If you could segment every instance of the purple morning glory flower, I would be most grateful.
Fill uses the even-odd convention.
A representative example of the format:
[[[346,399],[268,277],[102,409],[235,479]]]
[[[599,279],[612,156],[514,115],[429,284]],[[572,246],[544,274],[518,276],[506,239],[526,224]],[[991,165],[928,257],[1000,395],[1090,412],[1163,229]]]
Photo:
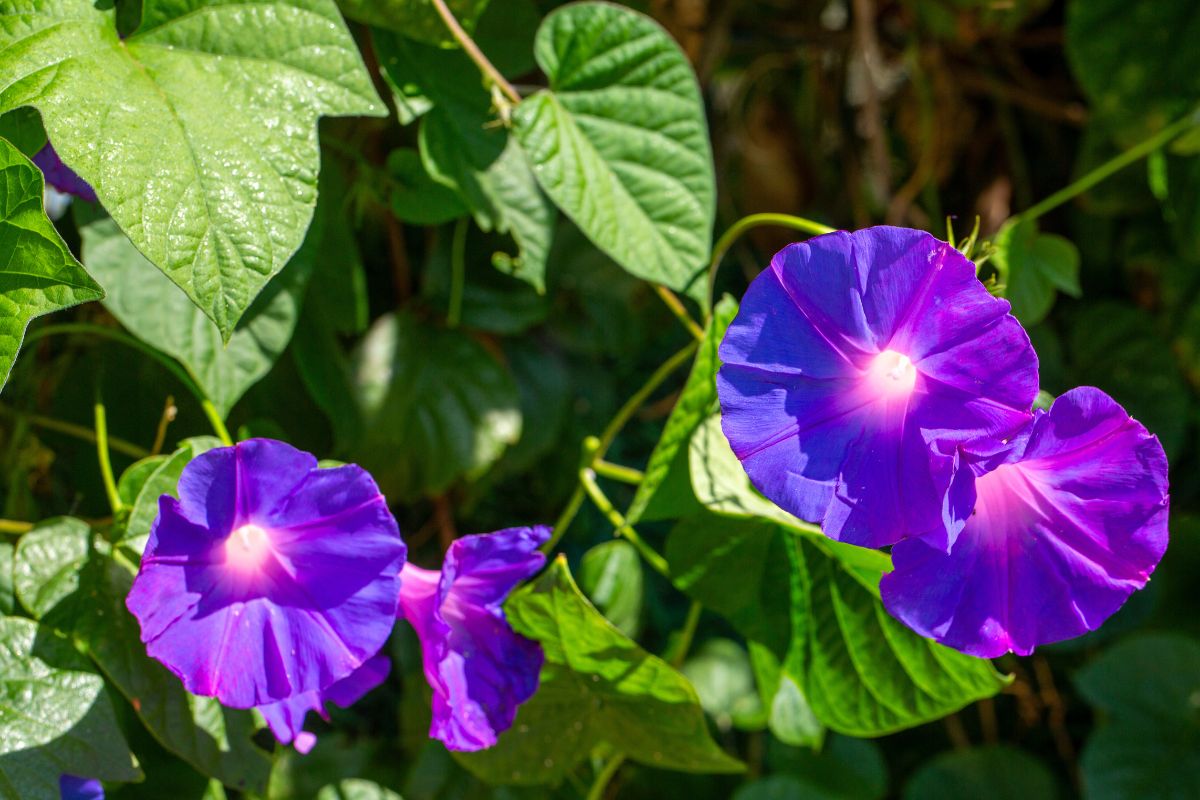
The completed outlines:
[[[51,144],[48,142],[43,148],[33,156],[32,160],[42,171],[47,184],[60,192],[77,197],[88,202],[97,202],[97,197],[91,186],[84,181],[72,170],[64,164]]]
[[[126,605],[139,621],[147,652],[179,676],[187,690],[237,708],[262,706],[308,692],[325,690],[357,669],[380,650],[394,625],[400,570],[407,552],[395,521],[370,474],[354,465],[319,470],[315,457],[276,440],[256,439],[208,451],[187,464],[178,483],[179,499],[164,495]]]
[[[390,661],[386,656],[377,655],[367,661],[361,667],[323,691],[304,692],[278,702],[258,707],[276,739],[284,745],[291,743],[302,754],[308,754],[316,743],[316,735],[303,730],[304,721],[308,711],[316,711],[325,721],[329,719],[325,706],[326,702],[332,702],[343,708],[348,708],[385,680],[390,672]]]
[[[531,697],[537,689],[544,654],[538,644],[513,632],[501,607],[513,587],[542,568],[546,557],[537,549],[551,535],[548,526],[509,529],[457,539],[449,547],[440,573],[406,564],[401,575],[400,614],[413,626],[421,642],[424,672],[433,692],[433,717],[429,736],[443,742],[450,750],[471,751],[492,747],[500,733],[511,727],[518,706]]]
[[[1026,656],[1038,645],[1071,638],[1094,629],[1117,610],[1134,591],[1143,587],[1167,548],[1168,505],[1167,461],[1159,441],[1109,397],[1096,388],[1082,387],[1061,395],[1047,412],[1040,412],[1006,452],[973,462],[956,477],[956,492],[975,509],[949,552],[917,538],[900,542],[891,550],[895,570],[882,578],[881,596],[889,612],[923,635],[976,656],[993,657],[1012,651]]]
[[[105,796],[103,786],[99,780],[82,778],[66,774],[62,774],[59,780],[61,800],[104,800]]]
[[[943,504],[953,471],[957,445],[985,437],[1009,437],[1025,424],[1038,387],[1037,360],[1028,338],[1003,300],[992,297],[976,277],[975,266],[954,248],[922,231],[883,226],[852,232],[835,232],[784,248],[750,286],[720,348],[721,367],[717,380],[724,433],[754,484],[773,502],[802,519],[820,523],[831,538],[869,547],[889,545],[908,535],[940,536],[947,546],[962,525]]]

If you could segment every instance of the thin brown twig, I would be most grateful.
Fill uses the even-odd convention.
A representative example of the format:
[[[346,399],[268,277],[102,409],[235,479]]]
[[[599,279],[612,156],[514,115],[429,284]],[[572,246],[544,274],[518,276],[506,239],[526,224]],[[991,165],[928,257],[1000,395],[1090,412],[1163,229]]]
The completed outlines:
[[[158,424],[154,441],[150,451],[151,456],[160,454],[164,445],[167,428],[172,421],[176,418],[178,410],[173,396],[168,395],[165,402],[163,411]]]
[[[470,57],[489,80],[514,104],[518,104],[521,100],[520,96],[513,87],[483,53],[461,25],[447,6],[444,0],[432,0],[435,9],[452,35],[458,42],[466,54]]]
[[[448,494],[443,494],[434,498],[434,516],[437,527],[439,543],[444,553],[458,537],[453,511]]]
[[[875,79],[876,72],[883,64],[882,53],[875,29],[876,19],[874,0],[853,0],[854,32],[856,45],[863,62],[865,77],[865,92],[863,110],[864,133],[868,144],[868,154],[871,165],[870,179],[877,195],[876,200],[886,206],[891,180],[889,155],[883,118],[882,103]]]
[[[966,730],[957,714],[953,713],[943,718],[944,726],[948,737],[955,749],[960,750],[969,749],[971,745]]]
[[[1051,667],[1043,656],[1034,656],[1032,660],[1034,671],[1040,691],[1040,697],[1047,710],[1047,726],[1051,733],[1058,754],[1064,763],[1074,783],[1078,786],[1079,780],[1077,772],[1075,747],[1065,726],[1066,706],[1057,690]]]
[[[991,697],[980,700],[977,704],[977,708],[979,715],[982,737],[986,744],[995,744],[999,741],[998,730],[998,721],[994,701]]]
[[[385,214],[385,223],[395,294],[399,305],[405,304],[412,294],[411,270],[405,247],[402,227],[396,218],[390,212]]]

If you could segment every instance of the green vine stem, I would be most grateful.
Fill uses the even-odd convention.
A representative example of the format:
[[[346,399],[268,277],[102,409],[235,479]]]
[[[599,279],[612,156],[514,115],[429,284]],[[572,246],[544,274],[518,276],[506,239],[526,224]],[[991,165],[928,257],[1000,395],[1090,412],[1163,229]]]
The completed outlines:
[[[602,800],[609,784],[626,760],[623,753],[616,753],[609,759],[599,771],[587,795],[586,800]]]
[[[215,432],[224,445],[232,447],[233,441],[216,407],[195,379],[178,362],[122,331],[88,323],[63,323],[39,328],[26,336],[26,345],[53,335],[85,334],[109,339],[133,348],[155,360],[175,376],[196,398]]]
[[[432,0],[435,9],[451,34],[492,85],[499,89],[508,101],[515,105],[521,102],[520,96],[515,89],[483,53],[471,37],[463,28],[443,0]]]
[[[587,468],[580,470],[579,480],[590,499],[615,528],[616,535],[623,537],[636,548],[646,563],[663,576],[669,578],[669,565],[665,558],[647,544],[613,505],[598,484],[593,470]]]
[[[699,340],[693,340],[659,366],[642,387],[620,408],[599,437],[589,437],[584,440],[581,462],[581,470],[592,470],[596,462],[604,456],[619,432],[638,409],[646,402],[649,397],[673,372],[689,362],[699,345]],[[566,532],[582,504],[585,494],[585,488],[581,481],[576,487],[563,512],[556,522],[551,537],[542,547],[543,552],[552,552]]]
[[[117,487],[111,463],[108,441],[106,410],[102,399],[97,391],[94,410],[96,447],[101,474],[109,504],[114,515],[119,515],[125,506],[121,500]]]
[[[1200,124],[1200,109],[1197,109],[1136,145],[1090,171],[1075,181],[1025,210],[1015,215],[1011,220],[1034,220],[1081,194],[1121,170],[1160,149],[1179,136]]]
[[[657,284],[652,284],[654,290],[671,312],[688,330],[691,335],[698,340],[702,339],[704,335],[703,329],[694,321],[677,295],[664,286]]]
[[[632,485],[637,485],[641,483],[645,476],[643,472],[632,468],[598,459],[591,465],[597,475]]]
[[[26,533],[34,527],[32,523],[20,521],[4,519],[0,519],[0,533],[19,535]]]
[[[818,235],[833,232],[835,228],[801,217],[777,213],[759,213],[749,215],[738,220],[725,231],[714,246],[708,273],[708,295],[710,299],[710,307],[717,272],[726,254],[738,238],[753,228],[767,226],[778,226],[802,231],[814,235]]]

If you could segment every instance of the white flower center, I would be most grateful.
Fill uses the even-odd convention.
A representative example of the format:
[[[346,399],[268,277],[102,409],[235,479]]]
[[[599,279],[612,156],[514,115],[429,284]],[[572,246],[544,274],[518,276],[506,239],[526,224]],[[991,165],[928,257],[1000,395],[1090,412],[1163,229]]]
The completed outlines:
[[[239,527],[230,534],[225,543],[226,563],[241,571],[256,570],[271,551],[271,541],[268,531],[254,524],[247,524]]]
[[[868,370],[867,375],[870,385],[881,395],[909,394],[916,384],[917,371],[911,360],[905,355],[892,350],[885,350],[874,358]]]

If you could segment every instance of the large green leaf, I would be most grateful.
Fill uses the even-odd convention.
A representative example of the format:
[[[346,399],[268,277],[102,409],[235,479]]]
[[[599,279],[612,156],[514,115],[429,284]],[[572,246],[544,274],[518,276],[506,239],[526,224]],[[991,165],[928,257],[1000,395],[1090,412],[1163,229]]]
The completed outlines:
[[[489,782],[521,784],[558,783],[597,746],[604,745],[640,763],[688,772],[738,772],[742,764],[724,753],[710,738],[696,692],[684,677],[662,660],[646,652],[606,621],[578,590],[561,556],[536,582],[515,593],[505,606],[509,621],[517,632],[540,642],[546,654],[538,693],[520,708],[513,726],[493,748],[461,758],[469,769]]]
[[[1079,278],[1080,255],[1077,249],[1066,237],[1040,233],[1035,220],[1019,220],[1006,223],[995,236],[996,249],[992,258],[1002,281],[1006,286],[1005,297],[1011,303],[1013,314],[1027,326],[1032,326],[1043,320],[1053,305],[1056,290],[1073,297],[1079,297],[1081,293]]]
[[[70,517],[61,517],[42,522],[19,540],[15,556],[14,573],[14,585],[17,598],[25,609],[36,619],[41,619],[78,590],[81,570],[91,554],[91,529],[85,521]]]
[[[701,514],[684,519],[673,528],[667,539],[665,554],[675,586],[709,609],[723,616],[747,639],[763,645],[781,661],[786,654],[791,634],[789,586],[790,572],[786,540],[778,526],[765,521],[744,520],[713,514]]]
[[[41,171],[5,139],[0,138],[0,389],[6,382],[31,319],[46,313],[103,297],[103,291],[83,270],[46,216],[43,206],[44,183]],[[0,50],[5,38],[0,32]]]
[[[707,303],[706,268],[709,260],[715,202],[714,175],[704,109],[695,76],[681,49],[656,22],[637,12],[607,3],[581,2],[556,10],[545,19],[536,38],[535,55],[551,86],[527,98],[514,110],[514,130],[533,165],[538,180],[553,200],[597,246],[634,275],[690,294],[703,304]]]
[[[405,501],[445,491],[456,479],[481,475],[520,435],[522,424],[517,391],[510,373],[486,350],[463,331],[440,329],[405,313],[380,317],[365,338],[355,356],[355,386],[365,425],[359,443],[352,450],[355,460],[371,471],[383,490],[394,500]]]
[[[665,548],[675,586],[726,618],[747,638],[777,655],[786,649],[781,678],[790,679],[817,719],[833,730],[856,736],[877,736],[933,720],[978,699],[995,694],[1006,683],[989,662],[960,654],[919,636],[888,615],[878,598],[877,583],[889,560],[879,552],[842,545],[774,521],[709,514],[682,521],[671,533]]]
[[[247,311],[226,343],[218,327],[165,275],[147,261],[111,218],[103,217],[81,226],[84,264],[108,291],[105,306],[128,330],[149,345],[179,360],[224,416],[245,392],[268,372],[288,344],[297,320],[301,297],[313,264],[306,247],[300,250],[282,273],[273,278]],[[318,226],[315,222],[308,235],[313,236]]]
[[[992,746],[976,749],[955,751],[941,755],[925,764],[914,774],[905,787],[903,800],[923,800],[934,797],[946,800],[1055,800],[1059,796],[1053,775],[1042,761],[1023,751],[1007,746]]]
[[[338,4],[347,17],[370,25],[395,31],[413,39],[446,47],[457,46],[456,42],[431,0],[338,0]],[[470,33],[490,0],[446,0],[446,6],[463,27]]]
[[[321,116],[384,113],[357,49],[332,0],[257,0],[250,2],[191,0],[144,0],[140,28],[125,39],[118,38],[114,5],[86,0],[48,0],[35,5],[5,0],[0,9],[6,21],[0,34],[0,112],[29,104],[40,110],[50,139],[63,160],[94,188],[101,202],[142,253],[182,288],[227,337],[267,281],[281,270],[301,243],[316,201],[319,161],[316,121]]]
[[[121,732],[102,680],[65,639],[25,618],[0,617],[0,798],[7,800],[59,800],[59,775],[69,772],[112,781],[132,781],[141,777]]]
[[[1197,699],[1200,695],[1200,642],[1179,635],[1161,634],[1132,637],[1112,647],[1078,674],[1076,685],[1086,700],[1109,718],[1090,735],[1081,759],[1086,796],[1091,800],[1150,800],[1200,796],[1200,720],[1197,716]]]
[[[728,327],[737,312],[737,302],[726,295],[717,303],[685,385],[667,421],[662,434],[654,449],[627,515],[632,524],[644,519],[649,520],[678,517],[694,508],[688,462],[688,443],[694,431],[713,410],[717,402],[715,378],[719,366],[718,349]]]
[[[1066,50],[1070,63],[1100,120],[1128,144],[1191,110],[1200,99],[1200,51],[1189,45],[1200,36],[1200,6],[1188,0],[1163,0],[1131,3],[1126,0],[1071,0],[1067,7]]]
[[[818,541],[788,533],[792,567],[792,645],[783,668],[798,679],[816,716],[831,729],[854,736],[878,736],[941,718],[979,699],[995,695],[1007,683],[988,661],[961,654],[917,635],[885,612],[876,590],[863,580],[863,567],[849,568]]]
[[[431,106],[421,123],[419,142],[423,162],[432,178],[456,191],[483,230],[511,234],[520,251],[516,257],[497,250],[492,261],[498,269],[533,285],[538,291],[544,291],[546,266],[555,222],[554,208],[541,190],[525,156],[504,127],[497,122],[491,95],[482,85],[477,67],[462,52],[442,50],[410,41],[401,36],[378,31],[373,35],[381,65],[396,94],[413,95],[419,86],[419,95]]]
[[[134,577],[131,567],[98,551],[107,545],[90,546],[88,524],[76,519],[62,518],[45,523],[27,535],[31,540],[17,551],[18,594],[24,606],[48,627],[73,635],[79,646],[88,653],[108,679],[124,694],[141,720],[160,743],[201,772],[232,787],[259,793],[265,788],[271,760],[249,740],[256,728],[249,712],[222,708],[216,700],[188,695],[177,677],[146,654],[137,622],[124,605]]]
[[[136,619],[126,610],[125,603],[134,575],[123,563],[96,553],[86,567],[82,580],[83,603],[77,605],[79,616],[75,626],[76,637],[112,684],[126,697],[147,729],[162,746],[189,763],[198,771],[231,787],[259,795],[265,791],[271,767],[270,757],[251,742],[256,726],[250,711],[223,708],[215,699],[192,695],[185,691],[178,677],[146,654]]]

